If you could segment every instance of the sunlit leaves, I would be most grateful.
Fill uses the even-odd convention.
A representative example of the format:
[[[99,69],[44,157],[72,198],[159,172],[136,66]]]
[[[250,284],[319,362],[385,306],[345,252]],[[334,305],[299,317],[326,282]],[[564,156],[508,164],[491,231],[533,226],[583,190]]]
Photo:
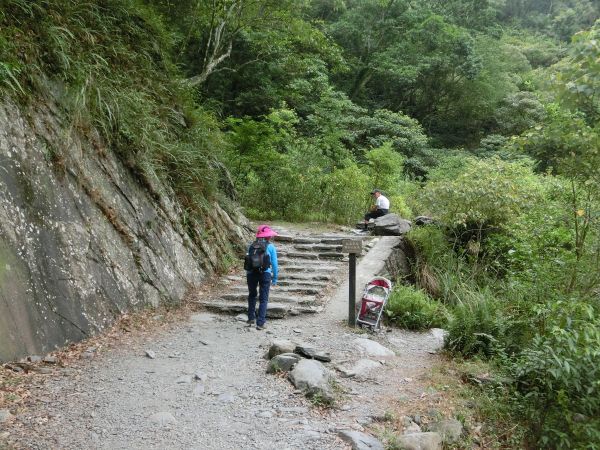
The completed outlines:
[[[429,210],[445,223],[455,225],[477,224],[479,226],[506,226],[516,219],[522,211],[530,207],[538,198],[540,190],[539,182],[526,162],[507,162],[496,159],[479,160],[469,159],[452,172],[444,174],[443,166],[437,169],[438,177],[431,180],[425,187],[423,199]]]

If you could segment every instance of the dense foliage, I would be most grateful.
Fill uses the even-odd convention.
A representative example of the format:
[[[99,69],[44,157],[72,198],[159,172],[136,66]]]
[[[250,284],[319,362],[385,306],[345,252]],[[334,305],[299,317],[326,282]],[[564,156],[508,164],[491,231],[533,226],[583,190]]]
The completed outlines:
[[[250,217],[265,219],[312,220],[351,223],[369,206],[368,191],[377,186],[392,200],[392,211],[406,217],[429,213],[437,224],[413,230],[409,238],[416,250],[413,265],[416,287],[402,286],[393,294],[388,317],[399,325],[414,329],[443,325],[448,329],[447,350],[464,358],[486,358],[508,377],[510,394],[499,398],[530,433],[514,434],[499,445],[526,445],[539,448],[600,448],[598,369],[599,365],[600,223],[600,5],[594,0],[181,0],[0,0],[0,91],[12,101],[32,105],[41,100],[54,101],[81,133],[99,132],[104,142],[114,148],[150,189],[156,176],[168,182],[186,208],[185,222],[203,221],[209,201],[238,201]]]

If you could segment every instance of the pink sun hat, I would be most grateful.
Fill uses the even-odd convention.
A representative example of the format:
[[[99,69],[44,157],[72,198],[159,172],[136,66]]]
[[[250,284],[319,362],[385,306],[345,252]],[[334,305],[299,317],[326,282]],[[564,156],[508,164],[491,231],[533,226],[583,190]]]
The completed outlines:
[[[278,234],[267,225],[260,225],[257,230],[256,237],[259,238],[268,238],[276,236]]]

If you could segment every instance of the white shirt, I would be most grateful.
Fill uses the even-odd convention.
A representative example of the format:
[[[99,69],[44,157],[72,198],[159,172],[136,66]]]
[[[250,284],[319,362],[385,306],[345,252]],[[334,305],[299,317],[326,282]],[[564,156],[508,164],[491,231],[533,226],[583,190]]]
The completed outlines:
[[[376,207],[379,209],[387,209],[389,210],[390,205],[390,201],[383,195],[381,195],[377,198],[376,203]]]

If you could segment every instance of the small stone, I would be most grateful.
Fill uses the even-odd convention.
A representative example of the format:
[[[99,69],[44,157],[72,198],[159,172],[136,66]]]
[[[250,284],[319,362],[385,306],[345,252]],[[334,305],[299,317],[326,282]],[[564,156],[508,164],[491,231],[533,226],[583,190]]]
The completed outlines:
[[[49,356],[44,357],[42,361],[45,363],[50,364],[56,364],[58,363],[58,359],[56,356],[48,355]]]
[[[395,353],[378,343],[372,340],[363,338],[356,338],[353,342],[361,351],[370,356],[395,356]]]
[[[443,442],[450,444],[458,442],[460,440],[463,430],[463,426],[461,422],[455,419],[446,419],[430,425],[429,430],[440,434]]]
[[[248,321],[248,316],[245,314],[238,314],[235,318],[235,320],[239,321],[244,322]]]
[[[293,353],[295,348],[295,344],[288,340],[282,339],[273,341],[271,345],[268,352],[268,359],[271,359],[276,356],[280,354],[287,353]]]
[[[280,407],[279,406],[278,411],[282,413],[299,414],[307,414],[309,410],[307,407]]]
[[[267,373],[285,372],[289,372],[298,362],[301,359],[299,355],[292,353],[285,353],[276,356],[271,359],[268,365],[267,369]]]
[[[235,402],[236,398],[234,394],[230,393],[226,392],[227,393],[223,393],[218,396],[217,400],[222,403],[231,403]]]
[[[401,423],[403,427],[408,427],[413,422],[410,416],[402,416],[400,419],[400,423]]]
[[[208,376],[205,372],[201,371],[197,371],[194,376],[195,379],[201,381],[201,382],[205,382],[207,380]]]
[[[176,381],[177,384],[188,384],[192,383],[192,376],[190,375],[183,375],[179,377],[178,377]]]
[[[367,416],[366,417],[362,417],[358,419],[356,419],[357,423],[358,423],[362,426],[365,426],[370,424],[374,421],[373,420],[371,417]]]
[[[329,353],[320,351],[321,352],[316,352],[314,355],[314,359],[319,361],[326,362],[331,362],[331,356]]]
[[[294,333],[301,334],[302,332],[302,330],[298,329],[294,329],[292,330]]]
[[[149,420],[154,423],[160,426],[162,426],[170,424],[175,424],[176,420],[174,416],[169,412],[158,412],[149,417]]]
[[[145,353],[146,356],[151,359],[155,359],[156,357],[156,355],[154,351],[150,350],[146,350]]]
[[[419,433],[422,431],[420,427],[420,426],[413,422],[412,422],[404,429],[404,433],[407,434],[415,433]]]
[[[199,385],[196,385],[193,391],[193,396],[196,397],[200,397],[201,395],[205,393],[205,386],[201,384],[197,384]]]
[[[0,423],[4,423],[9,421],[13,416],[8,410],[0,410]]]
[[[32,355],[27,357],[27,360],[32,363],[38,363],[42,361],[42,357],[41,357],[37,355]]]
[[[338,368],[344,377],[353,377],[355,376],[360,377],[364,377],[371,371],[376,368],[381,367],[378,362],[364,358],[357,361],[351,369]]]
[[[293,352],[301,356],[309,359],[313,359],[316,353],[316,351],[314,348],[306,346],[296,346]]]
[[[344,430],[339,430],[338,434],[340,438],[351,445],[352,450],[383,450],[384,448],[383,444],[378,440],[372,436],[361,432],[356,431]]]
[[[442,440],[440,434],[433,432],[426,432],[424,433],[417,433],[405,434],[398,437],[399,448],[407,450],[442,450]]]

